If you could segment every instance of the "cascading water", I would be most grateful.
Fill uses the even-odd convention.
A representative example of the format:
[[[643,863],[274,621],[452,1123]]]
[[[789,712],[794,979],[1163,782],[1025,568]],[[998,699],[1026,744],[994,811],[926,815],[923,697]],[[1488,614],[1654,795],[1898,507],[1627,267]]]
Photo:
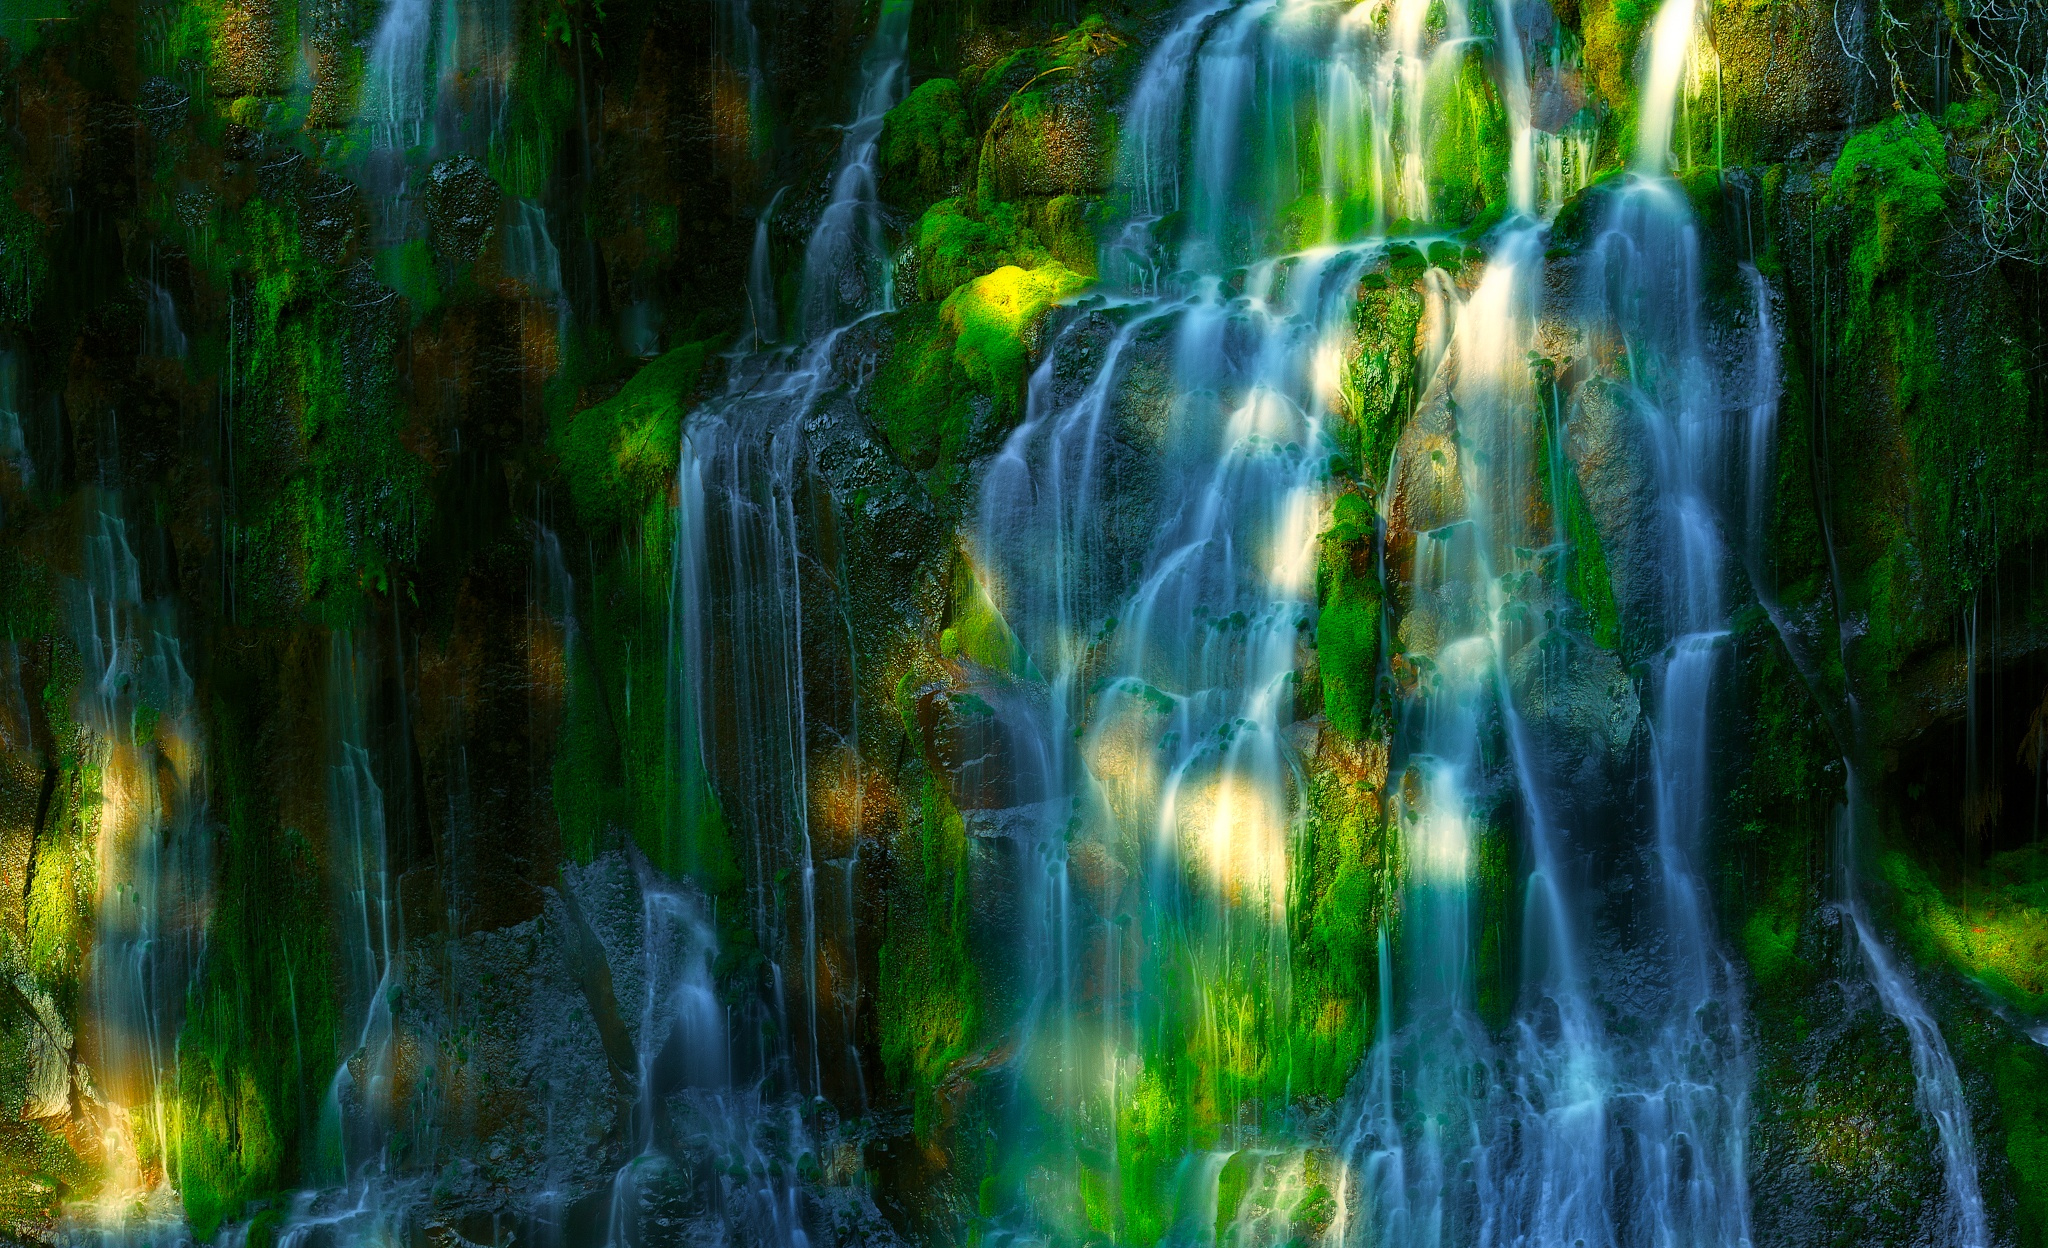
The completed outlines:
[[[753,941],[769,960],[766,990],[719,1021],[715,1046],[692,1038],[697,1061],[717,1061],[691,1083],[678,1119],[643,1080],[636,1128],[641,1151],[618,1177],[608,1233],[613,1244],[641,1243],[650,1174],[672,1164],[677,1132],[737,1160],[754,1181],[724,1185],[724,1220],[760,1243],[808,1244],[795,1171],[762,1155],[764,1135],[791,1157],[807,1149],[811,1131],[800,1112],[801,1097],[818,1095],[825,1076],[819,1046],[817,867],[812,853],[803,665],[806,569],[801,537],[802,422],[826,377],[833,344],[845,326],[892,303],[874,170],[882,119],[904,94],[910,3],[884,0],[875,36],[864,53],[855,119],[846,132],[825,207],[805,253],[799,313],[807,344],[739,359],[729,391],[687,418],[678,479],[670,641],[675,830],[686,844],[708,820],[723,818],[717,791],[732,795],[729,815],[743,833]],[[707,929],[680,970],[647,964],[647,990],[696,999],[695,980],[712,951]],[[682,901],[645,882],[649,906],[664,906],[666,931]],[[648,1015],[639,1042],[644,1065],[664,1026]],[[757,309],[767,303],[766,246],[757,249],[762,271]],[[693,867],[680,850],[670,869]]]
[[[372,148],[396,153],[428,142],[431,117],[429,63],[433,53],[433,8],[431,0],[389,0],[372,36],[364,64],[363,120],[369,126]]]
[[[330,642],[327,700],[330,842],[346,975],[344,1051],[320,1110],[318,1164],[330,1187],[302,1193],[280,1242],[289,1246],[327,1238],[362,1244],[399,1233],[415,1196],[393,1163],[389,1141],[396,1119],[396,1005],[399,991],[401,932],[395,879],[391,870],[384,795],[372,752],[371,718],[377,677],[375,651],[362,639],[337,633]]]
[[[1429,28],[1420,5],[1396,6],[1384,34],[1298,5],[1253,2],[1191,9],[1141,77],[1128,129],[1154,165],[1122,172],[1134,222],[1111,251],[1137,291],[1161,283],[1154,222],[1184,204],[1176,291],[1132,299],[1068,328],[1033,384],[1027,418],[988,474],[976,544],[992,596],[1045,684],[1040,695],[993,697],[1040,876],[1025,907],[1024,960],[1037,969],[1017,1044],[1019,1139],[1068,1158],[1117,1148],[1102,1132],[1162,1041],[1193,1053],[1256,1050],[1290,993],[1284,927],[1294,800],[1284,690],[1308,604],[1322,415],[1312,361],[1342,344],[1353,290],[1377,243],[1288,254],[1282,211],[1296,195],[1289,160],[1244,164],[1244,153],[1287,152],[1300,97],[1330,118],[1375,82],[1369,141],[1324,142],[1325,204],[1363,193],[1372,213],[1326,212],[1322,234],[1429,212],[1430,91],[1449,76],[1470,27],[1462,10]],[[1537,402],[1526,361],[1538,315],[1544,227],[1526,217],[1501,230],[1483,281],[1463,304],[1443,274],[1428,277],[1447,346],[1422,426],[1427,462],[1400,468],[1401,489],[1435,490],[1437,521],[1413,533],[1411,654],[1436,673],[1401,712],[1390,805],[1406,861],[1402,930],[1381,935],[1395,987],[1344,1134],[1348,1174],[1333,1237],[1370,1243],[1744,1243],[1744,1093],[1739,1001],[1714,944],[1691,863],[1704,813],[1708,681],[1719,627],[1718,545],[1697,464],[1713,438],[1714,406],[1670,403],[1702,381],[1697,284],[1663,292],[1621,252],[1690,239],[1681,200],[1648,179],[1620,210],[1601,251],[1623,338],[1635,333],[1674,388],[1630,387],[1661,460],[1657,482],[1672,570],[1652,754],[1653,826],[1633,849],[1654,904],[1598,934],[1580,917],[1579,842],[1555,821],[1567,804],[1536,757],[1543,732],[1517,705],[1578,643],[1544,628],[1543,547],[1527,520],[1539,500]],[[1473,877],[1481,835],[1518,826],[1530,856],[1521,1005],[1502,1035],[1491,1034],[1473,1002]],[[1179,1234],[1257,1236],[1289,1188],[1264,1161],[1258,1209],[1215,1205],[1224,1158],[1259,1136],[1228,1114],[1220,1152],[1188,1159]],[[1133,430],[1117,401],[1120,370],[1149,339],[1170,342],[1176,401],[1168,430]],[[1625,1041],[1593,1005],[1623,926],[1647,930],[1653,984]],[[1105,517],[1100,498],[1115,437],[1157,442],[1159,487],[1141,520]],[[1075,884],[1069,864],[1078,853],[1138,860],[1140,930],[1130,939]],[[1512,204],[1527,214],[1537,191],[1527,85],[1507,87]],[[1008,1224],[1060,1234],[1058,1201],[1027,1198]],[[1185,91],[1194,117],[1185,174],[1168,136]],[[1639,305],[1676,299],[1677,326],[1635,324]],[[1644,123],[1657,175],[1669,121]],[[1253,1090],[1224,1078],[1215,1091],[1222,1107]],[[1071,353],[1094,381],[1061,386]],[[1691,6],[1668,23],[1690,36]]]
[[[1857,779],[1853,768],[1849,770],[1847,797],[1838,812],[1838,854],[1845,878],[1842,908],[1855,934],[1870,981],[1885,1011],[1898,1021],[1906,1032],[1915,1082],[1917,1108],[1933,1122],[1940,1146],[1943,1176],[1949,1202],[1945,1224],[1945,1242],[1960,1248],[1985,1248],[1992,1243],[1986,1207],[1981,1191],[1971,1115],[1949,1047],[1905,970],[1875,932],[1856,884]]]
[[[814,344],[861,316],[893,307],[892,267],[888,262],[876,176],[876,154],[885,116],[905,94],[907,83],[906,53],[912,0],[882,0],[877,29],[862,57],[860,93],[853,121],[847,127],[831,184],[831,193],[807,244],[801,280],[799,313],[803,332]]]
[[[97,928],[90,973],[94,1059],[88,1095],[95,1100],[108,1167],[100,1204],[81,1222],[79,1237],[102,1243],[178,1243],[183,1237],[175,1140],[176,1041],[188,985],[202,955],[210,861],[204,762],[192,686],[170,606],[144,600],[141,563],[130,543],[119,494],[103,491],[84,557],[84,577],[73,589],[73,625],[86,677],[77,708],[100,756]]]

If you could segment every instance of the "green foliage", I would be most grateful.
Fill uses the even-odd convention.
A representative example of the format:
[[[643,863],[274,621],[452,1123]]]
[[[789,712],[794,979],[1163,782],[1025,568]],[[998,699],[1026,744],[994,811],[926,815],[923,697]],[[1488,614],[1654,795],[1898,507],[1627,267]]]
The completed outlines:
[[[981,1012],[979,976],[968,942],[970,893],[965,823],[938,778],[927,776],[922,795],[918,835],[921,906],[890,906],[879,960],[881,980],[876,1005],[880,1052],[889,1084],[911,1098],[915,1129],[920,1139],[929,1140],[938,1122],[937,1091],[953,1064],[969,1053],[978,1037]]]
[[[923,83],[886,115],[879,149],[882,193],[889,201],[917,210],[961,191],[976,150],[964,99],[957,82],[942,77]]]
[[[185,1024],[178,1038],[177,1084],[170,1115],[172,1173],[196,1235],[205,1241],[223,1221],[238,1217],[248,1201],[293,1184],[302,1172],[299,1141],[311,1138],[319,1109],[319,1093],[338,1059],[339,1013],[331,965],[330,894],[313,851],[299,829],[280,825],[279,785],[266,771],[259,744],[280,729],[270,718],[278,697],[275,684],[244,674],[217,700],[209,735],[226,821],[202,970],[189,995]]]
[[[705,363],[718,344],[712,340],[678,346],[644,367],[612,398],[579,412],[562,415],[555,420],[550,441],[581,519],[593,527],[606,530],[643,516],[652,500],[666,497],[679,466],[683,422],[698,389]]]
[[[1947,182],[1946,157],[1941,134],[1926,117],[1899,115],[1856,133],[1845,145],[1829,178],[1827,196],[1831,203],[1861,218],[1853,235],[1848,256],[1850,274],[1859,292],[1867,293],[1882,278],[1925,256],[1929,233],[1943,212]]]

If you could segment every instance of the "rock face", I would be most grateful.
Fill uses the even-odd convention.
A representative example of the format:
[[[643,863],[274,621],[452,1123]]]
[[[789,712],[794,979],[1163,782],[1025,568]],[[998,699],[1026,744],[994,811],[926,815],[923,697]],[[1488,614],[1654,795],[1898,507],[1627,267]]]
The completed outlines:
[[[1460,404],[1487,348],[1454,336],[1516,230],[1499,14],[1471,12],[1474,54],[1438,64],[1417,176],[1443,220],[1341,193],[1343,112],[1309,105],[1356,64],[1289,59],[1339,30],[1330,6],[1029,3],[554,6],[513,20],[487,4],[167,3],[0,23],[0,1082],[0,1240],[156,1243],[1305,1243],[1371,1223],[1353,1171],[1388,1030],[1416,998],[1436,795],[1426,726],[1475,699],[1454,941],[1469,951],[1457,1040],[1495,1058],[1564,1028],[1534,932],[1546,887],[1590,930],[1588,1024],[1632,1044],[1652,1023],[1700,1038],[1676,1084],[1731,1070],[1750,1243],[1955,1244],[1957,1181],[1908,1029],[1874,989],[1844,899],[1861,897],[1950,1054],[1990,1245],[2048,1243],[2048,927],[2040,823],[2048,620],[2032,571],[2048,522],[2040,257],[1988,251],[1983,181],[2039,133],[1933,8],[1703,4],[1682,81],[1669,193],[1686,213],[1711,433],[1690,442],[1720,547],[1701,843],[1686,847],[1705,947],[1672,947],[1668,847],[1652,845],[1675,583],[1659,446],[1634,394],[1669,382],[1653,345],[1615,329],[1614,210],[1631,188],[1653,13],[1612,0],[1509,5],[1528,65],[1544,233],[1507,425]],[[1192,554],[1264,566],[1300,537],[1303,608],[1279,627],[1272,810],[1232,787],[1248,719],[1173,764],[1260,622],[1204,609],[1158,634],[1202,657],[1205,685],[1112,673],[1168,531],[1204,503],[1184,486],[1212,459],[1239,473],[1308,462],[1317,495],[1284,533],[1244,530]],[[1293,351],[1289,273],[1378,233],[1343,277],[1345,312],[1300,372],[1205,375],[1257,322]],[[828,206],[855,196],[864,240],[837,274],[844,323],[804,338],[799,275]],[[1179,113],[1148,66],[1174,59],[1206,91],[1263,38],[1262,114]],[[1727,991],[1671,1022],[1672,965],[1694,954]],[[1517,540],[1490,583],[1461,574],[1475,528],[1498,517]],[[1316,421],[1314,444],[1267,444],[1258,403]],[[1202,166],[1241,156],[1230,196],[1197,203]],[[368,118],[398,90],[415,90],[416,134]],[[1532,785],[1565,853],[1536,861]],[[1625,1106],[1610,1144],[1623,1174],[1642,1142]],[[1227,260],[1175,243],[1210,213]],[[904,53],[893,71],[876,30],[898,17]],[[1222,307],[1237,338],[1187,332]],[[1249,239],[1292,258],[1261,277]],[[1474,492],[1517,455],[1520,485]]]

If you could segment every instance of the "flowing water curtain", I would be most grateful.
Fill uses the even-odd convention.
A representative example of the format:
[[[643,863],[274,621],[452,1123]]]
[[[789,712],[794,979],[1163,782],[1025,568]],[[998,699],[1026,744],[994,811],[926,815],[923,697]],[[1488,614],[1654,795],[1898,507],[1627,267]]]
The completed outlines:
[[[144,598],[143,568],[132,547],[119,493],[103,490],[86,543],[83,579],[72,587],[73,631],[84,669],[77,712],[97,751],[98,793],[96,926],[90,969],[91,1023],[98,1056],[82,1086],[93,1105],[108,1162],[99,1204],[82,1214],[109,1235],[176,1236],[183,1218],[174,1188],[179,1168],[176,1044],[187,993],[202,953],[210,867],[203,744],[173,607]]]

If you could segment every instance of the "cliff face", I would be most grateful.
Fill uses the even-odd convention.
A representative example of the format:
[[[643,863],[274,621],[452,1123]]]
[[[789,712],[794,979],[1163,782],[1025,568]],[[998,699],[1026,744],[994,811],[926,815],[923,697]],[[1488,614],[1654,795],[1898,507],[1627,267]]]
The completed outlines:
[[[1053,0],[171,0],[26,4],[0,28],[0,1238],[113,1242],[1407,1243],[1429,1224],[1459,1242],[2048,1243],[2048,873],[2040,840],[2048,618],[2033,577],[2047,518],[2038,39],[2001,11],[1773,3],[1195,4]]]

